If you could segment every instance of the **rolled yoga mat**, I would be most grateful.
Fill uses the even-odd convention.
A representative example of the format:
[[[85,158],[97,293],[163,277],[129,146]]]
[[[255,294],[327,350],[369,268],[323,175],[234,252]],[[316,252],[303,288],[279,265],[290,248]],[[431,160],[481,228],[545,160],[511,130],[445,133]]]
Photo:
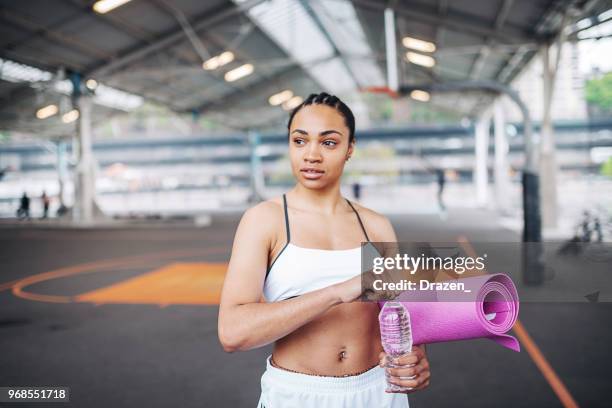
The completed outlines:
[[[506,274],[490,274],[451,280],[451,282],[464,282],[466,290],[471,292],[443,291],[404,291],[395,300],[404,304],[409,312],[411,322],[413,341],[414,345],[479,338],[488,338],[507,348],[519,352],[520,344],[516,338],[506,334],[513,326],[518,316],[519,306],[518,296],[515,285]],[[386,302],[378,302],[381,306]]]

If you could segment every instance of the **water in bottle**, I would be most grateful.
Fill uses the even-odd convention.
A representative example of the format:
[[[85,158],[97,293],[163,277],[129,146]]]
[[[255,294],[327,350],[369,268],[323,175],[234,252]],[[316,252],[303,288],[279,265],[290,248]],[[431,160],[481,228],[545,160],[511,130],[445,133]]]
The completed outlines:
[[[412,351],[412,338],[410,318],[409,313],[403,304],[399,302],[390,301],[385,303],[382,308],[379,315],[379,320],[382,346],[386,354],[393,360]],[[385,369],[385,373],[387,380],[387,391],[404,391],[409,390],[412,388],[399,386],[389,382],[389,375]],[[388,357],[387,362],[387,367],[403,367],[393,363]]]

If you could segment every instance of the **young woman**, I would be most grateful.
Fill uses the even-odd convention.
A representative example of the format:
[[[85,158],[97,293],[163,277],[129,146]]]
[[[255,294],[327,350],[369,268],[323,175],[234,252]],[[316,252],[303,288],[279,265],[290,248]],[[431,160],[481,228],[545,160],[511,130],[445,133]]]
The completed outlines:
[[[350,109],[335,96],[322,93],[311,95],[291,113],[288,124],[290,161],[297,184],[287,193],[254,206],[245,212],[237,228],[230,261],[221,296],[218,325],[219,339],[225,351],[249,350],[275,342],[272,355],[267,358],[265,372],[261,379],[262,392],[257,408],[298,407],[409,407],[406,394],[386,392],[385,369],[390,371],[392,382],[416,391],[429,386],[429,365],[423,346],[413,347],[413,352],[394,362],[406,368],[386,368],[386,356],[382,349],[377,317],[379,310],[377,302],[357,301],[361,294],[361,242],[396,242],[396,236],[392,226],[386,217],[341,197],[340,184],[344,166],[354,151],[354,117]]]

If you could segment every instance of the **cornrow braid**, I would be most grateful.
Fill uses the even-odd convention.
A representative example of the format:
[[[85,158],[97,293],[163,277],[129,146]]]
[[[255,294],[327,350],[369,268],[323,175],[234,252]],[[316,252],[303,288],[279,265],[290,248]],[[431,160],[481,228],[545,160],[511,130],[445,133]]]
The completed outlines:
[[[313,93],[308,96],[303,102],[293,109],[290,114],[287,126],[289,132],[294,117],[299,110],[308,105],[319,104],[326,105],[335,109],[343,116],[345,123],[349,130],[349,143],[353,142],[355,137],[354,135],[355,131],[355,118],[350,108],[335,95],[331,95],[325,92],[318,93],[320,94]]]

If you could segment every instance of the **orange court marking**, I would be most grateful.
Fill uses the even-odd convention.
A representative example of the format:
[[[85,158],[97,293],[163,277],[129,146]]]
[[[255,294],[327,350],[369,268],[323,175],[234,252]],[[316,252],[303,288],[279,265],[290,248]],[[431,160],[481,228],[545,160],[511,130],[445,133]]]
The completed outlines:
[[[517,320],[513,328],[515,333],[521,342],[536,365],[540,370],[545,378],[552,388],[564,407],[569,408],[577,408],[578,405],[569,392],[562,381],[543,355],[539,348],[527,332],[520,321]]]
[[[72,299],[78,302],[91,302],[97,304],[106,303],[157,304],[163,307],[172,304],[200,304],[213,305],[219,303],[221,290],[227,267],[227,263],[173,263],[155,270],[104,288],[99,289],[76,296]]]
[[[69,303],[74,301],[74,296],[40,294],[24,290],[28,286],[39,283],[60,278],[64,278],[78,274],[99,272],[103,271],[112,272],[115,268],[136,267],[141,267],[152,263],[157,264],[159,260],[171,258],[181,258],[224,253],[228,248],[224,246],[217,246],[206,248],[194,248],[128,256],[101,260],[65,267],[58,269],[29,276],[18,280],[5,283],[0,286],[0,291],[10,288],[15,296],[30,300],[46,302],[61,303]],[[97,306],[103,303],[93,303]]]
[[[559,399],[562,405],[566,408],[577,408],[578,405],[560,378],[546,359],[540,349],[519,320],[517,319],[512,329],[531,358],[553,390]],[[466,237],[462,235],[457,239],[463,247],[470,257],[476,257],[477,255],[475,250]]]

